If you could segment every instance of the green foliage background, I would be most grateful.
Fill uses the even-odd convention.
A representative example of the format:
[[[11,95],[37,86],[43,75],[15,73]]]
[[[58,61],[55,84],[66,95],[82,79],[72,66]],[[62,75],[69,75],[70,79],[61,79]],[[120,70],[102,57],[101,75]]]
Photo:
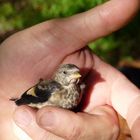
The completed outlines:
[[[0,0],[0,36],[1,38],[8,32],[20,30],[38,23],[49,19],[61,17],[65,17],[73,15],[77,13],[83,12],[94,7],[95,6],[100,4],[106,1],[107,0]],[[140,59],[139,57],[140,53],[139,43],[140,37],[140,30],[139,25],[140,21],[140,17],[138,14],[137,17],[128,25],[122,29],[106,37],[100,39],[95,42],[90,43],[89,46],[93,51],[104,59],[108,62],[114,65],[116,65],[120,60],[125,59],[133,60],[134,59]]]

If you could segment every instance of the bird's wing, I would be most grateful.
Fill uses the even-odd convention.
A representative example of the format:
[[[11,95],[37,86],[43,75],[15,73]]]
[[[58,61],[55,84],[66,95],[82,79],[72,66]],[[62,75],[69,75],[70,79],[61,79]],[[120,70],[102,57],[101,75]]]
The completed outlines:
[[[52,95],[56,93],[54,92],[58,92],[63,89],[63,88],[61,84],[53,80],[49,81],[44,81],[40,83],[36,86],[34,92],[35,90],[35,95],[38,97],[43,98],[47,98],[47,99]]]
[[[15,101],[16,104],[19,105],[34,103],[34,104],[38,103],[42,103],[48,101],[51,96],[56,93],[62,90],[63,88],[58,82],[54,81],[43,81],[41,82],[40,82],[35,86],[29,89],[24,93],[22,94],[21,98]]]

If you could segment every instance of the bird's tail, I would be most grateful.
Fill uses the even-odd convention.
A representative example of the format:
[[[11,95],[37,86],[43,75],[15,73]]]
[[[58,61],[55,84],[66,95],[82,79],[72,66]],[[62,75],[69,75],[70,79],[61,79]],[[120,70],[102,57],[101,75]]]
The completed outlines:
[[[9,99],[11,101],[15,101],[19,99],[17,98],[13,98]]]
[[[16,102],[14,103],[18,106],[27,104],[23,99],[12,98],[9,100]]]

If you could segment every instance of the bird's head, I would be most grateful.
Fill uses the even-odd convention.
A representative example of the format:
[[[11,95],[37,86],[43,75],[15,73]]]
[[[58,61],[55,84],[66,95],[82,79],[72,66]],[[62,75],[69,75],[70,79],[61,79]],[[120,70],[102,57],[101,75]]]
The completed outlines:
[[[56,72],[54,76],[54,80],[65,86],[67,86],[71,84],[78,84],[80,80],[81,75],[80,72],[79,68],[73,64],[63,64],[65,65],[61,65]]]

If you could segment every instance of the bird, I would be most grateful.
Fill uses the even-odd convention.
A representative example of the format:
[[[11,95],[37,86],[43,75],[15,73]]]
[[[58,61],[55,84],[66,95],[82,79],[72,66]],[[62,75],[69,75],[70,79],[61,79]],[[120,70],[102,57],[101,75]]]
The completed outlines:
[[[85,89],[85,85],[80,83],[82,77],[80,73],[80,70],[76,65],[72,64],[63,64],[62,66],[61,64],[52,77],[52,79],[46,80],[40,79],[38,83],[23,93],[20,98],[12,98],[9,100],[15,101],[16,106],[25,105],[39,109],[45,106],[53,106],[62,108],[67,109],[72,109],[76,108],[79,104],[82,98],[83,92],[84,87]]]

